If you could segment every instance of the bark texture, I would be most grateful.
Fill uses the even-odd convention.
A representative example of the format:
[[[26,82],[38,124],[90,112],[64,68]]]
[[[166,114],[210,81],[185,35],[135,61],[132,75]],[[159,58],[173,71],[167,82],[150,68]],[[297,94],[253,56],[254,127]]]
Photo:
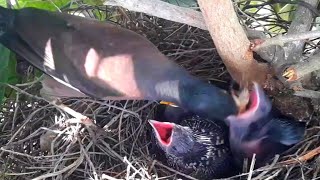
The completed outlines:
[[[199,5],[206,23],[208,29],[213,39],[216,48],[219,54],[227,68],[228,71],[235,80],[242,85],[245,85],[253,81],[260,83],[260,84],[265,82],[269,69],[267,65],[259,63],[253,58],[253,54],[250,48],[250,42],[246,35],[246,34],[238,19],[231,0],[198,0]]]

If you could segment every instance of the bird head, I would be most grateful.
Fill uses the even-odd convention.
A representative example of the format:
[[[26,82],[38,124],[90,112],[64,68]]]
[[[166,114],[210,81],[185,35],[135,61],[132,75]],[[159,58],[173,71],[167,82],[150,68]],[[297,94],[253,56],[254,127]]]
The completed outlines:
[[[205,82],[199,81],[199,82],[186,86],[182,87],[180,91],[181,107],[191,111],[196,114],[211,119],[224,121],[223,120],[228,116],[236,113],[237,111],[236,103],[230,94],[226,91],[211,84]]]
[[[235,166],[233,157],[229,146],[227,128],[222,122],[213,123],[197,115],[191,115],[189,116],[184,116],[180,122],[179,125],[171,122],[162,122],[151,120],[149,122],[152,127],[155,138],[152,139],[153,144],[157,143],[158,145],[153,150],[158,156],[159,160],[166,163],[179,171],[197,178],[202,179],[223,178],[237,173],[239,169]]]
[[[149,122],[152,127],[153,132],[157,140],[158,144],[167,154],[172,155],[178,157],[188,153],[195,143],[192,135],[192,131],[190,128],[182,126],[179,125],[171,122],[161,122],[153,120],[149,120]]]
[[[256,164],[261,164],[273,157],[275,154],[279,154],[288,149],[292,145],[298,142],[303,138],[305,125],[304,123],[296,121],[293,118],[285,116],[278,112],[273,108],[270,100],[264,92],[262,88],[257,83],[253,83],[253,89],[249,92],[247,89],[245,93],[240,93],[238,98],[234,96],[236,100],[238,107],[246,105],[244,108],[242,107],[237,115],[231,115],[226,118],[226,122],[229,124],[230,132],[229,139],[231,148],[236,158],[242,162],[243,158],[252,158],[253,154],[256,154]],[[242,97],[248,97],[247,101]]]
[[[270,100],[264,92],[261,86],[258,84],[254,82],[253,85],[253,89],[249,92],[246,88],[241,91],[238,95],[238,96],[233,93],[233,97],[238,107],[238,114],[236,115],[231,115],[227,117],[227,122],[230,123],[235,123],[250,124],[252,123],[260,120],[268,114],[269,114],[272,108],[272,105]],[[237,121],[234,120],[237,119]]]

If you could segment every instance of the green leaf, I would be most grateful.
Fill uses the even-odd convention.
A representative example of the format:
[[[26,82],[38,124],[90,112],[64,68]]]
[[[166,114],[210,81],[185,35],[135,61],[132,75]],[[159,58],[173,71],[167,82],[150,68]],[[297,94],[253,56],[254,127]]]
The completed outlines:
[[[7,6],[6,0],[0,0],[0,6],[5,7]]]
[[[20,8],[31,7],[37,8],[50,11],[56,11],[66,5],[71,1],[69,0],[43,0],[38,1],[30,0],[17,0],[18,4],[19,4]]]
[[[87,5],[99,6],[103,5],[104,1],[102,0],[84,0],[84,3],[89,4]]]
[[[283,20],[288,21],[292,21],[294,12],[293,10],[294,10],[296,6],[293,4],[288,4],[284,5],[280,8],[279,8],[277,12],[278,14]]]
[[[8,72],[8,78],[7,83],[14,84],[18,83],[19,77],[16,71],[17,63],[16,58],[14,54],[15,53],[10,53],[10,55],[9,59],[10,59],[7,66]]]
[[[8,65],[10,58],[10,51],[5,47],[1,44],[0,45],[0,84],[3,83],[7,83],[8,79]],[[0,86],[0,103],[2,103],[4,99],[5,90],[5,86],[1,85]]]
[[[10,59],[8,63],[7,70],[8,77],[7,78],[7,83],[10,84],[16,84],[20,82],[21,80],[21,78],[16,71],[17,63],[15,54],[11,52],[9,57]],[[12,88],[6,87],[5,92],[5,97],[8,98],[16,96],[14,95],[16,94],[12,92],[14,91]]]

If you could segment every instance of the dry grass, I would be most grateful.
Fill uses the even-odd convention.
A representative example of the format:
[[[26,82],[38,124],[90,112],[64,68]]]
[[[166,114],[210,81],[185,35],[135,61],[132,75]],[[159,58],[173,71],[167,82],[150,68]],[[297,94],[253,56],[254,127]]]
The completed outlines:
[[[148,148],[149,138],[148,133],[150,129],[145,120],[153,118],[157,103],[145,101],[100,101],[92,99],[66,99],[61,102],[82,115],[76,119],[61,109],[61,105],[49,103],[37,96],[40,83],[36,82],[23,86],[12,87],[17,91],[16,99],[10,99],[4,104],[0,117],[1,136],[0,143],[1,179],[42,179],[46,178],[59,179],[164,179],[176,179],[179,175],[185,179],[193,178],[182,174],[152,159],[149,155]],[[128,12],[122,9],[107,9],[114,19],[123,26],[144,35],[154,43],[166,55],[186,68],[193,74],[208,80],[222,87],[226,86],[229,76],[219,58],[208,33],[204,31],[184,25],[167,21],[137,13]],[[231,179],[241,178],[245,179],[313,179],[318,178],[320,169],[319,156],[307,162],[292,161],[288,166],[281,162],[288,160],[294,160],[320,145],[319,140],[319,134],[320,125],[316,114],[308,119],[309,127],[304,141],[298,144],[288,152],[286,157],[277,158],[269,165],[255,170],[251,169],[240,175]],[[85,7],[81,10],[89,10],[93,7]],[[93,120],[86,119],[85,116]]]

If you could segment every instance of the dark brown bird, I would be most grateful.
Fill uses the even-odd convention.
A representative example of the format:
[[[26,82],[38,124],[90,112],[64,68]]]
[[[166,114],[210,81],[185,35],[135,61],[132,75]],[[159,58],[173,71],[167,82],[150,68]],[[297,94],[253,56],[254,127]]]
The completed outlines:
[[[149,120],[153,132],[150,151],[153,154],[155,154],[155,158],[179,171],[200,179],[209,179],[227,177],[234,175],[236,170],[233,158],[229,147],[228,136],[228,127],[219,121],[214,122],[178,108],[168,107],[155,117],[166,117],[168,122]]]
[[[50,12],[33,8],[25,8],[18,10],[12,10],[0,7],[0,26],[1,30],[0,43],[21,56],[37,68],[54,79],[47,79],[43,82],[44,87],[42,93],[48,93],[54,96],[89,96],[104,99],[116,99],[120,100],[129,99],[163,100],[172,102],[183,108],[214,119],[222,120],[231,114],[235,114],[237,109],[231,96],[224,91],[191,75],[184,69],[168,59],[150,42],[146,38],[131,31],[115,25],[84,18],[57,12]],[[54,80],[60,81],[60,85]]]
[[[229,137],[230,141],[230,145],[239,166],[241,166],[244,158],[252,159],[253,154],[256,154],[256,167],[264,165],[277,154],[280,154],[287,150],[295,144],[302,140],[305,132],[305,123],[294,120],[293,118],[282,114],[277,109],[273,108],[271,103],[261,87],[256,83],[254,83],[254,87],[250,94],[249,101],[249,107],[243,112],[237,115],[232,115],[227,117],[226,121],[229,125],[230,135]]]

